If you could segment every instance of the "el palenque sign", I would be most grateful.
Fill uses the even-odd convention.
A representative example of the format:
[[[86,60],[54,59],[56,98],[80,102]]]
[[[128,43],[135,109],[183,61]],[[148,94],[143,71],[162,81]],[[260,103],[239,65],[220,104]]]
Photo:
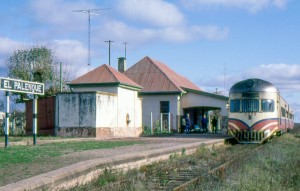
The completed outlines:
[[[1,83],[0,89],[2,90],[14,92],[24,93],[35,94],[44,95],[44,84],[42,83],[33,82],[20,80],[15,79],[5,78],[0,77]]]

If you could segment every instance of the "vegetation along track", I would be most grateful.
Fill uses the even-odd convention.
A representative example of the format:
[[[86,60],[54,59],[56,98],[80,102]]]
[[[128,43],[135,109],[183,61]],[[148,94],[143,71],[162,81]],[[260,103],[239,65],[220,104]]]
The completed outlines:
[[[271,143],[267,143],[261,146],[256,144],[242,145],[241,144],[233,145],[228,144],[216,147],[214,146],[210,147],[200,146],[195,154],[186,156],[183,148],[181,156],[174,154],[168,160],[144,166],[139,169],[130,170],[126,172],[114,169],[106,169],[99,177],[88,184],[71,189],[72,191],[93,190],[127,190],[131,191],[148,190],[202,190],[217,191],[222,190],[226,191],[237,190],[246,190],[259,191],[263,190],[270,191],[280,191],[285,190],[296,191],[300,190],[300,154],[299,150],[300,144],[300,124],[296,124],[298,125],[291,131],[273,139]]]
[[[102,175],[93,183],[94,187],[90,184],[76,189],[81,190],[158,190],[188,190],[189,186],[197,182],[203,181],[209,174],[221,178],[224,176],[225,167],[236,161],[241,161],[253,155],[262,145],[251,144],[247,145],[235,145],[228,144],[221,146],[216,146],[206,147],[205,145],[201,145],[193,155],[186,156],[184,147],[182,150],[181,156],[174,154],[171,155],[169,160],[148,165],[142,167],[138,170],[132,170],[126,173],[115,170],[106,169]]]

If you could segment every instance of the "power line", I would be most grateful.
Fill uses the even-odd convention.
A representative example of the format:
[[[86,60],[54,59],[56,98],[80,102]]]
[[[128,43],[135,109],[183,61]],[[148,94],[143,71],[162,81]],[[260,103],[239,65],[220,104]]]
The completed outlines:
[[[106,10],[109,10],[109,8],[105,8],[103,9],[91,9],[77,10],[73,10],[73,12],[78,12],[87,13],[88,15],[88,67],[90,68],[91,63],[90,50],[90,38],[91,24],[90,17],[91,13],[93,15],[100,15],[95,12]]]
[[[104,42],[108,43],[109,47],[109,67],[110,65],[110,47],[112,42],[115,42],[113,41],[109,40]]]

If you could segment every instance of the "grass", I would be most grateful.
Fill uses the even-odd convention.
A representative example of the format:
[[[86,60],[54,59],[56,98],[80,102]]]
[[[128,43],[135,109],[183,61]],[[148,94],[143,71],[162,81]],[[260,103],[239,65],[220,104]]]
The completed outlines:
[[[292,190],[300,190],[300,158],[299,145],[300,147],[299,129],[292,134],[289,133],[275,139],[273,139],[272,143],[267,144],[257,153],[245,160],[235,163],[226,170],[225,179],[221,179],[218,177],[209,177],[209,180],[207,184],[198,185],[193,189],[200,190],[250,190],[254,191],[267,190],[273,191]]]
[[[300,128],[276,138],[271,142],[266,144],[248,157],[243,159],[243,157],[229,166],[221,172],[211,175],[206,174],[208,171],[238,156],[244,156],[259,145],[238,145],[232,146],[228,145],[216,148],[208,148],[201,145],[195,154],[187,156],[171,156],[169,160],[141,167],[140,169],[127,172],[128,173],[111,170],[106,170],[104,174],[100,175],[98,179],[86,185],[77,187],[76,190],[156,190],[168,184],[171,180],[167,178],[178,173],[180,168],[187,169],[192,169],[194,165],[200,167],[197,171],[205,177],[193,185],[191,185],[185,190],[208,190],[213,191],[217,190],[232,191],[248,190],[253,191],[259,191],[263,190],[272,191],[280,191],[285,190],[289,191],[300,190],[300,154],[299,150],[300,144]],[[126,183],[120,184],[113,184],[114,181],[126,180]]]
[[[73,163],[81,161],[85,156],[67,157],[68,155],[82,151],[86,151],[98,149],[103,149],[112,148],[137,144],[143,144],[139,141],[95,141],[67,142],[58,142],[46,144],[40,144],[33,146],[20,146],[18,145],[14,146],[10,146],[6,148],[0,148],[0,185],[4,185],[36,175],[50,171]]]
[[[48,159],[50,157],[57,157],[66,154],[80,151],[98,149],[110,148],[131,145],[137,142],[119,141],[108,141],[104,142],[96,141],[86,141],[82,142],[60,142],[48,144],[44,144],[32,146],[11,146],[7,148],[0,148],[0,156],[4,156],[0,158],[0,169],[4,167],[9,164],[26,163],[30,163],[36,160]]]
[[[29,141],[33,141],[33,136],[11,136],[11,134],[8,138],[8,141],[11,142],[16,142],[27,141],[25,142]],[[50,136],[37,136],[37,140],[54,140],[63,139],[65,138]],[[1,142],[3,143],[5,142],[5,138],[2,134],[2,136],[0,136],[0,144]]]

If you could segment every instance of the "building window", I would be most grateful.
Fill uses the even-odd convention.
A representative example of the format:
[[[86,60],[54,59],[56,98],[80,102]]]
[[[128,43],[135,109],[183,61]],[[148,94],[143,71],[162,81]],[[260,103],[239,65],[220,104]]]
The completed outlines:
[[[170,109],[169,111],[169,101],[161,101],[160,104],[160,112],[163,113],[169,113]]]
[[[258,112],[259,110],[259,100],[255,99],[246,99],[242,100],[242,111],[245,112]]]
[[[240,112],[240,100],[230,100],[230,112]]]
[[[262,100],[261,101],[261,107],[263,108],[261,108],[263,112],[274,112],[274,100],[268,99],[264,99]]]

